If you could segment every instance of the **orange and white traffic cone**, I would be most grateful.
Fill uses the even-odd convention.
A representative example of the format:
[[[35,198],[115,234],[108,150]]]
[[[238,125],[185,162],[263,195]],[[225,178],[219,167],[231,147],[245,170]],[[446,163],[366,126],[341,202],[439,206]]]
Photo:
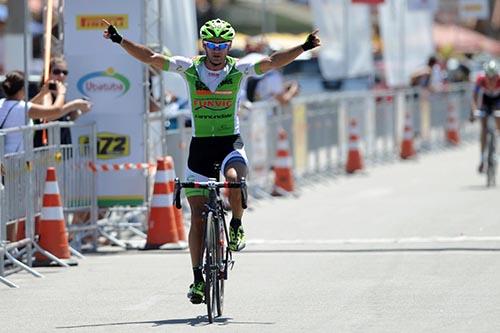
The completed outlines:
[[[412,157],[416,155],[413,142],[413,138],[414,134],[413,129],[413,120],[410,113],[408,111],[406,112],[404,129],[403,138],[401,146],[400,157],[403,159],[407,159]]]
[[[173,206],[174,215],[176,226],[177,233],[179,241],[186,242],[187,241],[185,228],[182,209],[178,209],[177,207]],[[165,160],[166,160],[166,167],[169,180],[169,185],[171,193],[175,192],[174,191],[175,185],[175,167],[173,158],[171,156],[167,156]]]
[[[26,238],[25,220],[24,218],[20,220],[17,222],[18,226],[16,236],[16,241],[19,241],[25,238]],[[35,235],[39,235],[39,228],[40,216],[35,216]]]
[[[359,144],[359,131],[356,119],[352,118],[350,122],[349,127],[349,134],[348,153],[346,167],[346,173],[353,173],[358,170],[363,170],[363,160]]]
[[[448,103],[446,131],[446,141],[451,144],[454,145],[458,145],[460,141],[459,130],[458,118],[456,109],[452,103]]]
[[[167,164],[165,160],[161,158],[157,160],[157,167],[154,186],[153,195],[150,208],[148,220],[148,230],[146,243],[144,249],[158,249],[160,246],[174,244],[177,246],[179,241],[175,219],[173,203],[173,189],[170,188],[169,183],[169,174],[167,168]]]
[[[21,219],[16,223],[17,225],[16,236],[15,241],[19,241],[25,238],[26,229],[25,228],[25,218]]]
[[[272,195],[279,196],[288,194],[294,191],[294,181],[292,167],[293,169],[292,160],[289,151],[290,150],[289,145],[287,132],[281,127],[278,132],[278,138],[276,155],[276,159],[273,167],[275,175],[274,189],[273,190]]]
[[[39,239],[38,243],[42,248],[60,259],[70,259],[70,252],[66,227],[63,211],[62,202],[56,177],[56,171],[54,167],[49,167],[47,170],[42,209],[39,224]],[[52,260],[42,254],[37,252],[35,256],[37,265],[50,264]]]

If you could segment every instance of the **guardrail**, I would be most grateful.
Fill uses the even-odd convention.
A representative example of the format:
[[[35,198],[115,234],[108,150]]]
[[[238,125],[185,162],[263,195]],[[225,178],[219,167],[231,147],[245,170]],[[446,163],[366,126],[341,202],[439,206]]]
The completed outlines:
[[[470,83],[444,86],[442,90],[433,92],[423,89],[400,89],[396,90],[323,93],[295,98],[289,106],[284,107],[273,101],[258,102],[240,110],[240,129],[250,163],[249,184],[250,193],[257,197],[265,196],[271,192],[273,174],[271,170],[276,156],[278,131],[281,127],[287,131],[293,159],[293,169],[296,179],[300,181],[316,176],[342,173],[345,165],[348,148],[348,126],[351,119],[356,118],[360,131],[360,144],[367,164],[386,162],[398,159],[404,126],[405,116],[408,112],[413,120],[413,128],[416,147],[419,153],[446,146],[445,130],[449,108],[455,108],[462,139],[469,139],[476,133],[475,127],[469,125],[467,121],[470,109],[471,89]],[[166,135],[167,152],[176,160],[176,173],[183,178],[187,159],[191,129],[185,125],[191,117],[188,109],[170,118],[170,123],[175,125],[168,128]]]
[[[367,166],[398,160],[406,117],[412,118],[416,151],[423,152],[447,146],[445,131],[450,110],[455,112],[462,141],[476,136],[477,128],[468,124],[468,117],[470,110],[471,86],[467,84],[448,86],[438,92],[419,89],[400,89],[396,90],[325,93],[295,98],[291,104],[284,107],[272,101],[254,103],[249,107],[240,109],[240,128],[250,162],[249,185],[249,194],[256,198],[267,198],[272,193],[274,173],[272,169],[276,157],[278,132],[284,129],[288,134],[293,172],[299,183],[322,177],[344,173],[349,145],[348,126],[354,118],[359,128],[360,144]],[[48,167],[56,167],[65,214],[85,216],[86,223],[68,225],[68,230],[78,241],[86,235],[92,236],[94,250],[97,246],[97,235],[101,234],[117,245],[127,248],[126,244],[108,234],[109,223],[99,224],[97,213],[96,182],[96,125],[82,126],[72,123],[52,123],[43,125],[18,127],[0,131],[0,163],[2,167],[2,184],[0,188],[0,281],[11,286],[16,286],[5,277],[22,269],[36,276],[42,276],[31,268],[33,255],[37,250],[49,256],[37,243],[35,230],[37,218],[41,212],[45,174]],[[146,115],[150,136],[148,140],[149,158],[167,154],[173,157],[177,175],[183,180],[191,134],[189,110],[182,110],[173,115],[163,111]],[[60,145],[60,131],[61,127],[68,127],[89,138],[87,142],[74,142],[70,145]],[[23,137],[24,151],[12,154],[4,154],[5,135],[19,134]],[[49,133],[49,145],[37,148],[32,147],[34,132],[45,128]],[[113,228],[121,228],[120,219],[110,216],[107,222],[113,223]],[[132,219],[144,214],[147,207],[142,207],[136,214],[129,214]],[[148,172],[149,189],[153,188],[154,172]],[[136,234],[144,236],[141,230],[134,230]],[[78,248],[72,251],[79,256]]]
[[[2,168],[2,183],[0,189],[0,276],[6,281],[5,276],[23,269],[37,276],[41,275],[31,268],[34,253],[38,251],[60,263],[57,259],[42,249],[37,243],[35,230],[37,221],[42,209],[42,201],[47,168],[56,167],[64,212],[75,214],[80,211],[87,211],[88,218],[85,224],[77,225],[70,225],[68,229],[76,235],[89,230],[94,234],[94,247],[96,247],[97,223],[97,204],[95,186],[95,174],[88,168],[90,162],[95,163],[96,156],[95,125],[80,126],[70,122],[53,122],[48,124],[4,129],[0,134],[0,164]],[[90,139],[87,143],[75,143],[68,145],[60,145],[60,130],[64,126],[87,134]],[[4,155],[4,144],[5,138],[10,135],[17,135],[22,137],[24,147],[21,151]],[[49,141],[47,146],[33,148],[33,141],[34,133],[38,130],[47,130]],[[78,251],[72,250],[74,254],[81,256]]]

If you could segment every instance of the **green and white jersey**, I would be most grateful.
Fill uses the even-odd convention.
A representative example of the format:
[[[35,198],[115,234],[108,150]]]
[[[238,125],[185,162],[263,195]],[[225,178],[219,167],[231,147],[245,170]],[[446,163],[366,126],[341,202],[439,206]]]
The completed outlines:
[[[178,73],[183,76],[188,86],[193,132],[194,137],[204,137],[225,136],[239,134],[239,122],[237,113],[239,105],[239,93],[242,82],[247,77],[261,74],[258,63],[242,63],[231,57],[227,57],[226,67],[219,71],[210,71],[204,64],[205,56],[199,56],[192,59],[180,56],[168,57],[163,70]]]

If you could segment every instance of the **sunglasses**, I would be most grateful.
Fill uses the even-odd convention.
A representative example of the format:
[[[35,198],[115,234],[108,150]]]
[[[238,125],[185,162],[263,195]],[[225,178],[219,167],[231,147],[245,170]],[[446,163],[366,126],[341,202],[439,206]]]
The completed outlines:
[[[52,74],[56,75],[65,74],[63,75],[67,76],[69,72],[67,71],[69,70],[54,69],[52,72]]]
[[[215,43],[213,42],[205,41],[203,42],[206,47],[211,50],[224,50],[228,48],[230,44],[230,42]]]

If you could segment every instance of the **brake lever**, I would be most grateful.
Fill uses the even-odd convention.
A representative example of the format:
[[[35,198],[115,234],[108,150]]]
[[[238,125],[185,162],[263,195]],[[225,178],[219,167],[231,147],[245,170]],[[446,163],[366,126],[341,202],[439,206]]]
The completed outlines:
[[[180,196],[181,190],[180,182],[179,178],[175,178],[175,182],[174,191],[175,194],[174,199],[175,206],[177,209],[181,209],[182,207]]]
[[[241,189],[241,200],[242,208],[245,209],[247,208],[247,192],[246,181],[244,177],[242,177],[240,182],[241,184],[240,191]]]

